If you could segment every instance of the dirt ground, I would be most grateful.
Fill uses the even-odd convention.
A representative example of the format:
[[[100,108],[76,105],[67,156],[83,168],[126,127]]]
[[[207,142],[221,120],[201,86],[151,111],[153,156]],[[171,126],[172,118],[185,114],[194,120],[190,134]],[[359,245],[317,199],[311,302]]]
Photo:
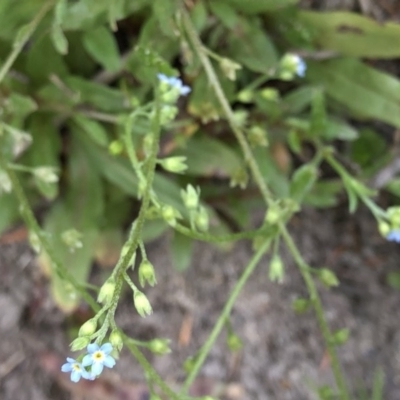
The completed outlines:
[[[381,238],[374,222],[366,210],[351,217],[341,208],[328,211],[305,211],[296,217],[290,228],[306,260],[314,266],[330,266],[338,275],[342,285],[333,290],[320,288],[327,317],[332,328],[348,327],[351,331],[350,341],[340,349],[340,357],[349,382],[354,389],[369,388],[376,368],[381,367],[385,373],[385,400],[398,400],[400,387],[400,320],[396,317],[400,304],[400,293],[386,285],[386,274],[399,269],[400,247]],[[267,260],[263,260],[245,287],[232,313],[232,325],[245,344],[237,354],[228,351],[224,332],[212,350],[192,391],[194,395],[217,394],[223,399],[302,400],[316,399],[314,386],[332,382],[329,361],[313,314],[296,315],[291,308],[291,300],[306,294],[300,277],[290,258],[286,257],[286,277],[283,285],[273,284],[268,281]],[[1,246],[0,251],[0,395],[1,400],[82,400],[87,399],[144,400],[149,398],[141,368],[125,349],[115,368],[106,372],[96,381],[71,384],[67,375],[59,372],[60,365],[69,353],[68,345],[70,338],[67,333],[71,323],[55,306],[48,293],[47,283],[38,270],[32,253],[24,243]],[[118,310],[118,323],[128,333],[137,338],[169,337],[172,341],[172,353],[164,356],[146,355],[160,374],[176,389],[183,380],[182,364],[186,357],[193,354],[207,337],[235,282],[252,254],[249,242],[241,242],[228,252],[198,242],[191,267],[185,274],[176,272],[169,261],[168,236],[149,245],[149,257],[156,267],[159,285],[147,292],[154,308],[154,314],[146,319],[139,318],[133,308],[130,293],[126,294]]]

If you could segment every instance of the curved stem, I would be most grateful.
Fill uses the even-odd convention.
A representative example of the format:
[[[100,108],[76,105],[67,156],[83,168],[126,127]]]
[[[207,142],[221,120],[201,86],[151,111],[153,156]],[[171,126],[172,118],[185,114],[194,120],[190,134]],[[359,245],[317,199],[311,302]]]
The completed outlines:
[[[22,37],[18,38],[19,40],[14,43],[14,47],[12,51],[9,55],[2,67],[0,71],[0,83],[1,83],[12,66],[14,62],[22,50],[25,45],[36,29],[41,21],[47,13],[54,5],[54,1],[49,1],[43,5],[43,6],[29,24],[22,28],[26,31],[24,31]],[[22,32],[20,30],[18,33]]]
[[[256,252],[249,263],[246,267],[242,275],[236,284],[219,317],[212,331],[201,349],[195,359],[195,362],[181,389],[181,393],[186,393],[198,374],[207,356],[225,324],[230,314],[234,304],[243,287],[251,275],[258,264],[261,258],[268,249],[271,240],[269,237]]]
[[[233,112],[225,95],[212,65],[208,57],[204,51],[200,40],[183,3],[181,3],[181,10],[183,18],[183,24],[191,42],[203,66],[209,81],[215,92],[216,96],[220,103],[230,126],[236,137],[243,152],[246,161],[259,188],[263,198],[267,206],[272,204],[274,199],[263,178],[262,174],[254,157],[251,148],[246,139],[244,134],[236,124]],[[308,268],[304,268],[305,263],[286,227],[281,221],[278,225],[280,231],[294,259],[299,268],[311,297],[313,298],[313,302],[318,321],[330,355],[332,360],[333,370],[341,398],[347,400],[350,398],[346,383],[342,372],[340,366],[334,345],[332,344],[330,331],[323,312],[321,301],[310,272]]]

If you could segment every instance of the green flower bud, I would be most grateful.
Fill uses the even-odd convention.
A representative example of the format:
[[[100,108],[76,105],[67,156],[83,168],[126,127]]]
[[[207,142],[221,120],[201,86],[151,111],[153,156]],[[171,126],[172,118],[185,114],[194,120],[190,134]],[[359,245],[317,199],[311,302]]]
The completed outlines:
[[[121,335],[119,331],[115,329],[111,332],[111,333],[109,337],[109,341],[112,345],[113,347],[119,351],[121,351],[121,350],[123,346],[123,340]]]
[[[97,321],[93,319],[91,319],[87,321],[80,327],[78,335],[80,337],[85,337],[85,336],[89,337],[96,332],[97,325]]]
[[[224,57],[220,60],[219,65],[224,75],[230,80],[235,81],[236,79],[236,70],[239,70],[243,67],[241,65],[237,63],[230,59]]]
[[[246,110],[238,110],[234,112],[234,119],[236,124],[240,127],[244,127],[247,121],[249,116],[249,112]]]
[[[282,218],[282,211],[280,205],[277,203],[273,203],[268,209],[266,214],[265,221],[269,224],[274,225],[278,223]]]
[[[232,174],[230,182],[230,187],[234,187],[238,186],[244,190],[247,186],[249,178],[246,168],[243,167],[238,169]]]
[[[339,285],[339,281],[334,272],[329,269],[325,268],[321,268],[317,273],[320,280],[326,287],[338,286]]]
[[[141,317],[145,317],[147,315],[151,315],[153,311],[150,303],[146,296],[141,291],[137,290],[136,290],[133,297],[135,307],[138,313]]]
[[[160,124],[163,126],[169,123],[175,119],[178,113],[178,108],[174,106],[166,105],[165,105],[161,108],[160,117]],[[154,119],[154,112],[152,116]]]
[[[177,173],[183,173],[187,168],[187,166],[185,162],[187,157],[183,156],[174,156],[176,157],[171,157],[160,160],[158,162],[164,169],[170,172]]]
[[[380,233],[383,237],[386,237],[391,230],[391,228],[389,224],[386,221],[380,220],[378,224],[378,228]]]
[[[266,132],[266,130],[258,126],[252,126],[248,132],[248,135],[249,141],[252,145],[257,146],[267,147],[268,146],[268,142]]]
[[[271,263],[270,261],[269,275],[269,279],[273,282],[277,282],[281,283],[283,282],[284,274],[284,265],[281,258],[278,254],[275,254],[272,258]]]
[[[400,207],[399,207],[395,206],[397,207],[392,207],[388,208],[387,213],[389,220],[393,228],[399,228],[400,226]]]
[[[245,103],[250,103],[253,101],[254,97],[254,92],[250,90],[243,90],[238,93],[237,98],[240,102]]]
[[[189,210],[196,210],[199,204],[200,189],[198,188],[195,189],[192,185],[188,184],[186,188],[186,191],[182,189],[181,192],[181,196],[183,200],[185,207]]]
[[[106,304],[110,303],[112,299],[115,289],[115,282],[113,278],[109,278],[103,285],[100,289],[97,300],[99,303]]]
[[[209,225],[209,217],[207,212],[205,208],[201,206],[197,212],[196,212],[194,220],[196,226],[199,231],[204,232],[208,231]]]
[[[167,354],[171,352],[170,345],[169,347],[170,340],[168,339],[160,339],[156,338],[158,339],[154,339],[148,343],[148,346],[147,346],[149,350],[156,354],[161,355]]]
[[[45,183],[54,183],[58,182],[59,178],[56,172],[56,168],[43,166],[44,167],[40,167],[34,168],[33,173],[35,177]]]
[[[264,99],[272,101],[278,101],[279,99],[279,91],[273,88],[265,88],[260,91],[260,94]]]
[[[300,298],[295,300],[294,300],[292,304],[292,307],[295,312],[299,314],[302,314],[309,310],[311,304],[310,300],[302,298]]]
[[[124,144],[119,140],[113,140],[109,145],[108,149],[110,154],[114,156],[116,156],[122,153],[124,149]]]
[[[145,285],[147,281],[150,286],[154,286],[157,283],[156,280],[154,269],[153,265],[146,259],[140,263],[138,274],[139,272],[139,278],[140,284],[143,288]]]
[[[73,341],[70,345],[72,351],[77,351],[81,350],[86,347],[90,342],[90,337],[79,337]]]
[[[170,225],[174,227],[176,225],[177,219],[178,219],[182,218],[181,214],[175,209],[171,206],[170,205],[166,205],[162,207],[162,211],[161,213],[164,220]]]
[[[83,247],[83,244],[81,240],[82,238],[82,234],[76,230],[74,229],[70,229],[66,231],[65,231],[61,234],[61,238],[62,240],[67,246],[71,252],[74,252],[75,250]]]
[[[233,352],[237,351],[242,349],[243,345],[243,343],[239,336],[233,333],[229,333],[227,339],[227,344],[230,350]]]
[[[332,340],[335,345],[342,345],[346,343],[349,337],[350,333],[349,329],[348,328],[344,328],[335,332],[332,336]]]

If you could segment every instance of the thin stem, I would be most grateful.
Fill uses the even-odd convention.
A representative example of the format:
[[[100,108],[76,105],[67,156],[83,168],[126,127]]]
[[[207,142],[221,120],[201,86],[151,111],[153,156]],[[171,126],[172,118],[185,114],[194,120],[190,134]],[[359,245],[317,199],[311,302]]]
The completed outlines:
[[[12,51],[9,55],[2,67],[0,71],[0,83],[1,83],[12,66],[14,62],[22,50],[25,45],[36,29],[41,21],[47,13],[54,5],[54,1],[50,1],[44,4],[44,5],[39,11],[29,24],[22,28],[25,30],[22,36],[18,38],[19,40],[14,43],[14,47]]]
[[[154,383],[156,383],[168,398],[172,400],[181,400],[181,396],[180,396],[174,392],[168,387],[164,381],[157,373],[141,352],[135,342],[131,339],[125,335],[123,335],[125,344],[134,356],[141,366],[146,372]]]
[[[181,3],[181,10],[183,18],[183,23],[187,33],[208,77],[209,82],[214,89],[216,96],[220,103],[223,109],[229,124],[237,139],[243,152],[245,159],[260,190],[266,205],[271,205],[274,201],[273,197],[264,180],[261,172],[243,132],[239,128],[236,123],[233,112],[225,95],[217,76],[209,59],[203,49],[203,46],[192,23],[183,3]],[[350,399],[348,391],[338,360],[335,348],[331,340],[331,335],[323,311],[321,302],[309,269],[304,267],[306,264],[293,241],[284,223],[280,222],[278,225],[280,231],[299,268],[311,296],[314,300],[313,302],[322,333],[327,345],[332,361],[334,374],[340,393],[342,399],[346,400]]]
[[[290,235],[286,229],[280,231],[296,263],[299,267],[299,269],[305,283],[315,310],[316,316],[326,343],[327,348],[330,358],[335,379],[342,399],[349,400],[350,398],[347,387],[341,368],[335,347],[331,339],[332,336],[329,327],[325,318],[322,303],[314,283],[311,273],[311,269],[304,260]]]
[[[240,278],[237,282],[218,319],[211,333],[195,358],[195,362],[181,389],[181,393],[186,393],[198,374],[207,356],[229,317],[234,304],[243,287],[257,266],[261,258],[267,250],[270,244],[270,237],[264,242],[253,256]]]

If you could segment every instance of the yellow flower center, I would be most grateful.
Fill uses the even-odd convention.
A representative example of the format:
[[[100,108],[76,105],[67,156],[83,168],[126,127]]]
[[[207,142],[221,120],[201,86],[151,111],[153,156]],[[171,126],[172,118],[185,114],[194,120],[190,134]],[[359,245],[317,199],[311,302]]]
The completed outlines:
[[[73,364],[73,370],[80,372],[81,370],[81,366],[80,368],[79,364]]]
[[[97,351],[93,354],[93,358],[95,362],[100,362],[104,360],[104,353],[101,351]]]

